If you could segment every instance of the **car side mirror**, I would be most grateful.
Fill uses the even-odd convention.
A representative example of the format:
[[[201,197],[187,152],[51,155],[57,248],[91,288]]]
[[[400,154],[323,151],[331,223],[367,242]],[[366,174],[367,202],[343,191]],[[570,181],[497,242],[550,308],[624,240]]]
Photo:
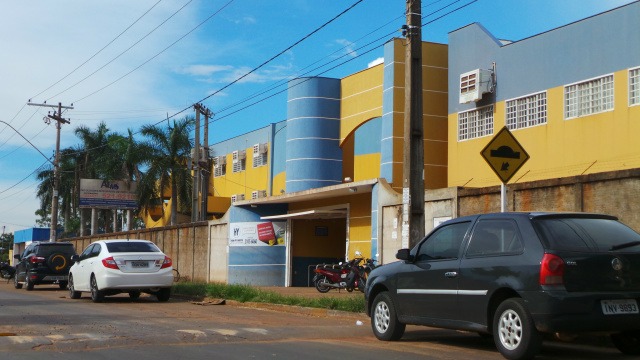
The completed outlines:
[[[80,259],[79,255],[75,254],[70,257],[70,259],[71,261],[75,263],[75,262],[79,262],[80,260]]]
[[[400,249],[396,254],[396,258],[400,260],[409,261],[413,261],[413,257],[410,253],[410,249]]]
[[[20,255],[21,254],[16,254],[12,257],[15,259],[19,261],[21,260]]]

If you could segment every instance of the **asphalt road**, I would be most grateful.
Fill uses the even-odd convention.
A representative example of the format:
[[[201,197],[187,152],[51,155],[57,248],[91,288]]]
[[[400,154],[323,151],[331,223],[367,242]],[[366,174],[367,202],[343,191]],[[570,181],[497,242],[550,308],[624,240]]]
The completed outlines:
[[[0,359],[14,360],[63,359],[137,359],[305,359],[501,359],[491,340],[469,333],[409,326],[403,340],[396,342],[381,342],[373,337],[367,316],[356,314],[328,314],[287,307],[279,310],[252,307],[230,302],[225,305],[200,305],[187,299],[173,298],[168,302],[160,303],[154,297],[143,295],[138,301],[131,301],[126,294],[108,298],[103,303],[93,304],[86,293],[81,300],[70,300],[66,292],[54,286],[37,286],[33,291],[17,290],[10,284],[0,282]],[[615,349],[585,345],[546,343],[539,359],[625,359]]]

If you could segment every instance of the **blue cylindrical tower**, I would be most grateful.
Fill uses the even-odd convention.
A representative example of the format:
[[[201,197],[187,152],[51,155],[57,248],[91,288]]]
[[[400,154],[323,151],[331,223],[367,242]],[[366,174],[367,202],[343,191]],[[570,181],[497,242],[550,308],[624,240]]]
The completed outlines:
[[[320,78],[297,78],[289,82],[288,93],[287,135],[286,156],[286,192],[294,192],[338,184],[342,183],[342,152],[339,146],[340,132],[340,79]]]

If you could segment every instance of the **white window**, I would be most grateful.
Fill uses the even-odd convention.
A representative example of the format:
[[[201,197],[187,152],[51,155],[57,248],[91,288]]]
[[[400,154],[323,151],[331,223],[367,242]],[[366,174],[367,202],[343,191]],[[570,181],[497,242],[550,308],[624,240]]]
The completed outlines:
[[[629,105],[632,106],[636,105],[640,105],[640,68],[629,69]]]
[[[470,139],[477,138],[493,134],[493,125],[494,121],[493,116],[493,105],[459,113],[458,116],[458,141],[468,140]]]
[[[547,123],[547,101],[546,92],[542,92],[536,94],[506,101],[506,122],[508,129],[512,130],[534,126]]]
[[[613,75],[609,75],[599,78],[565,86],[565,119],[574,118],[611,110],[613,109],[614,99],[614,84]]]

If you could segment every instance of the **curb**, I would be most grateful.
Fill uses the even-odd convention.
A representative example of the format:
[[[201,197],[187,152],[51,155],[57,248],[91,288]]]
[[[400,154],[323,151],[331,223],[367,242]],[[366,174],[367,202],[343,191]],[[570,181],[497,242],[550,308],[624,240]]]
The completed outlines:
[[[299,314],[320,317],[331,317],[352,318],[355,320],[361,320],[369,317],[364,313],[357,313],[345,311],[328,309],[304,307],[300,306],[254,302],[241,302],[233,300],[226,300],[226,304],[233,306],[263,309],[282,312]]]

